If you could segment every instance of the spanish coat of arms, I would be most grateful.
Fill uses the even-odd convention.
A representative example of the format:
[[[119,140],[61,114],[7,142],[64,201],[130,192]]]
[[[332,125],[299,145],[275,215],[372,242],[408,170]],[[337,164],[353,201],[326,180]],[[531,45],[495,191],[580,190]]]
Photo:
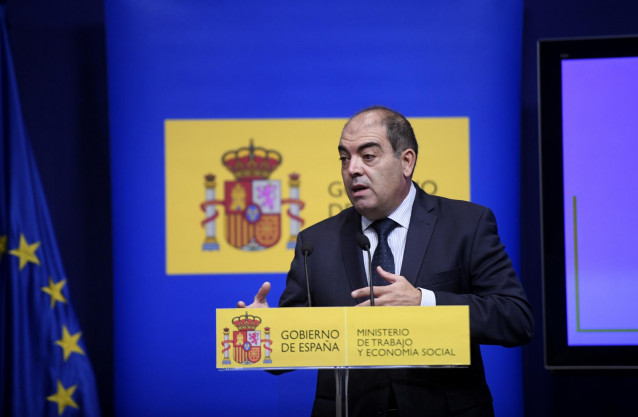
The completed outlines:
[[[304,205],[299,198],[299,174],[293,173],[289,175],[289,199],[283,199],[280,180],[269,179],[271,175],[282,162],[282,156],[278,151],[255,147],[251,139],[249,147],[225,152],[222,157],[222,163],[235,177],[235,181],[226,181],[224,185],[225,200],[216,200],[216,183],[214,174],[205,175],[206,201],[200,205],[207,218],[201,222],[207,232],[202,250],[219,250],[216,220],[219,214],[215,206],[223,204],[225,211],[225,234],[227,243],[236,248],[248,251],[260,251],[271,247],[279,242],[281,235],[281,212],[283,204],[289,204],[289,209],[286,213],[290,219],[290,237],[287,244],[288,249],[294,248],[297,236],[304,221],[299,215]]]
[[[263,341],[261,331],[256,329],[261,323],[261,317],[250,315],[246,312],[243,316],[239,316],[232,319],[232,324],[238,329],[233,332],[231,339],[229,328],[224,328],[224,339],[222,343],[223,348],[222,353],[224,357],[222,364],[231,364],[230,357],[230,351],[232,346],[233,359],[236,363],[244,365],[249,365],[258,363],[261,359],[262,353],[262,344],[265,352],[263,364],[271,364],[272,360],[271,355],[272,351],[271,347],[272,341],[270,337],[270,327],[263,328],[265,333]]]

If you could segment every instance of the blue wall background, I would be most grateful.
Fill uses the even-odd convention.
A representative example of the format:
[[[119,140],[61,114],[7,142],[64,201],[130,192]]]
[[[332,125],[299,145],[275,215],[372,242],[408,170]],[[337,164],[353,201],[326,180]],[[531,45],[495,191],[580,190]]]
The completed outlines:
[[[149,29],[143,14],[166,14],[164,2],[138,2],[137,14],[133,17],[130,4],[100,0],[19,1],[6,0],[8,26],[25,119],[44,186],[74,305],[82,326],[84,343],[97,375],[103,416],[114,415],[114,367],[119,374],[117,403],[122,415],[129,415],[145,401],[152,405],[155,401],[185,403],[190,407],[209,407],[217,394],[207,387],[186,396],[182,391],[183,378],[175,378],[168,383],[178,391],[164,399],[159,398],[166,390],[140,396],[141,387],[127,394],[128,385],[120,379],[133,375],[126,362],[114,362],[113,267],[111,228],[111,164],[109,144],[109,116],[107,106],[106,41],[104,6],[121,10],[124,25],[142,24],[144,30]],[[542,300],[541,296],[538,192],[536,60],[536,41],[541,38],[630,34],[638,32],[638,3],[631,0],[523,0],[522,69],[522,100],[513,104],[513,111],[522,113],[521,128],[520,224],[508,225],[502,207],[494,206],[509,250],[513,255],[517,244],[516,229],[520,227],[520,267],[522,280],[535,311],[537,325],[533,343],[523,348],[523,375],[517,382],[523,384],[525,399],[523,407],[526,416],[625,416],[634,413],[633,397],[638,378],[632,373],[550,373],[543,368]],[[396,95],[378,97],[369,95],[354,103],[345,102],[351,95],[344,94],[332,101],[335,111],[324,110],[327,115],[345,117],[357,108],[382,99],[411,115],[421,115],[395,101]],[[303,386],[310,377],[302,372],[264,380],[273,391],[294,385],[296,394],[289,401],[310,401],[303,397],[315,388]],[[392,87],[400,86],[402,100],[423,101],[434,112],[447,107],[450,97],[431,97],[394,77]],[[144,288],[140,294],[130,294],[128,304],[138,296],[145,302],[136,310],[118,318],[118,326],[130,319],[152,321],[165,316],[148,309]],[[172,369],[182,365],[163,360],[151,373],[150,359],[142,358],[134,371],[148,373],[134,378],[145,383],[163,372],[161,367]],[[473,198],[489,206],[475,187],[494,187],[493,193],[499,193],[503,182],[517,182],[519,175],[511,165],[512,177],[479,184],[473,168]],[[229,278],[191,277],[193,287],[201,283],[211,300]],[[135,334],[130,343],[133,355],[153,357],[156,347],[144,341],[142,350],[134,345],[142,339]],[[214,108],[202,109],[202,117],[228,117],[222,102]],[[159,274],[149,278],[164,294],[171,281]],[[407,16],[413,22],[419,19],[442,30],[447,30],[446,24],[436,24],[434,16]],[[356,84],[359,80],[350,78],[342,85],[366,87],[384,84],[384,79],[377,76],[372,84]],[[475,2],[458,0],[449,3],[462,15]],[[135,120],[145,115],[152,102],[131,110],[130,119]],[[349,25],[359,25],[358,12],[342,18],[347,34]],[[195,370],[192,377],[202,379],[201,374],[212,384],[217,372]],[[457,33],[448,36],[459,44],[476,45],[475,41]],[[496,395],[501,396],[493,381],[498,369],[488,363],[488,377]],[[470,78],[481,66],[477,63],[463,68]],[[517,123],[498,114],[489,113],[495,122]],[[518,67],[510,67],[506,79],[521,77]],[[145,63],[151,73],[167,61],[163,61]],[[145,230],[139,239],[144,245],[151,241],[150,230]],[[233,294],[225,306],[233,305],[235,298],[249,298],[250,294]],[[515,15],[512,22],[499,21],[499,25],[519,24],[521,16]],[[202,312],[203,318],[216,303],[209,300]],[[261,62],[249,64],[257,79]],[[164,207],[161,202],[159,208],[144,204],[144,209],[151,213]],[[168,302],[163,308],[169,311],[182,307]],[[160,33],[165,19],[150,27]],[[515,59],[520,53],[505,50],[494,55],[512,54]],[[251,90],[263,84],[254,81],[244,89]],[[506,1],[489,2],[497,10]],[[500,348],[495,348],[488,356],[501,356]],[[425,29],[404,26],[412,33]],[[254,9],[239,5],[247,15]],[[471,48],[461,45],[457,55]],[[160,90],[152,92],[155,100],[162,94]],[[180,105],[188,104],[188,98],[178,100]],[[233,36],[241,35],[240,29],[233,29]],[[472,161],[476,159],[477,148],[473,148]],[[298,94],[286,92],[285,99]],[[195,2],[186,2],[186,7],[194,7]],[[116,290],[125,291],[120,281]],[[428,88],[439,88],[432,81]],[[119,168],[114,164],[113,169],[115,176]],[[218,42],[228,42],[225,35]],[[305,103],[315,103],[309,96]],[[142,153],[135,158],[149,158]],[[245,94],[240,88],[235,95]],[[479,33],[483,28],[472,26]],[[484,165],[481,172],[490,172]],[[293,411],[302,406],[293,404]],[[481,152],[490,153],[489,146]],[[208,97],[209,104],[217,99]],[[227,61],[223,56],[219,65]]]
[[[470,120],[472,200],[494,208],[509,252],[518,263],[518,162],[522,2],[480,1],[462,5],[446,2],[374,2],[269,4],[215,3],[123,0],[106,3],[113,201],[115,352],[115,394],[117,415],[206,415],[237,410],[238,391],[251,391],[251,404],[259,404],[262,415],[308,415],[312,404],[315,371],[298,372],[277,377],[262,372],[224,373],[215,370],[214,308],[233,307],[238,299],[250,299],[265,277],[260,275],[165,276],[165,241],[163,121],[168,118],[298,118],[347,117],[365,106],[378,103],[395,108],[409,116],[468,116]],[[500,415],[523,415],[520,349],[485,348],[489,379]],[[286,278],[278,273],[267,277],[274,284],[270,300],[275,304]],[[337,137],[326,139],[326,146],[337,146]]]

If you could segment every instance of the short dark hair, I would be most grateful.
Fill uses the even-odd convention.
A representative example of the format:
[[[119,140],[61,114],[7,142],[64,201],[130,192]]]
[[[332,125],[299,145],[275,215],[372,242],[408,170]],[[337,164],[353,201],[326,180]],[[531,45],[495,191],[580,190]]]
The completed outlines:
[[[374,111],[381,114],[381,122],[386,128],[386,133],[389,141],[397,158],[407,149],[412,149],[418,156],[418,144],[412,126],[405,116],[396,111],[384,106],[378,105],[373,105],[358,112],[349,119],[346,125],[354,118],[361,114]]]

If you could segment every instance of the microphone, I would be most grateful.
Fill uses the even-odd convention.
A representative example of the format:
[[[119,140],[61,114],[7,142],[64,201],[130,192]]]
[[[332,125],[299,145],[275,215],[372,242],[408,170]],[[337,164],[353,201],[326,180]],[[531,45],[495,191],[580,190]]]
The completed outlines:
[[[371,245],[369,239],[362,232],[357,238],[357,243],[361,249],[367,252],[368,260],[368,278],[370,293],[370,305],[374,307],[374,297],[373,288],[372,271],[371,256],[370,249]]]
[[[304,257],[304,264],[305,276],[307,288],[307,296],[309,307],[312,306],[310,290],[309,283],[309,277],[307,263],[307,259],[312,253],[314,249],[313,244],[309,242],[304,242],[301,248],[301,252]]]

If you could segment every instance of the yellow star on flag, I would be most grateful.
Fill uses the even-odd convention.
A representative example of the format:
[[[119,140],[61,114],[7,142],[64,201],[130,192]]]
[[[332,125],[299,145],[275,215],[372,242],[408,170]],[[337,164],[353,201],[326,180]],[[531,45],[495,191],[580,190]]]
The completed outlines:
[[[62,289],[67,281],[65,280],[59,281],[58,283],[54,283],[51,277],[49,277],[49,285],[41,288],[41,290],[51,296],[51,308],[54,308],[56,301],[63,302],[61,303],[66,303],[66,299],[62,293]]]
[[[2,256],[6,251],[7,240],[7,236],[5,235],[1,236],[0,237],[0,258],[1,260]]]
[[[78,342],[81,336],[81,332],[71,335],[67,328],[65,324],[63,327],[63,334],[62,339],[55,342],[57,345],[61,346],[64,352],[64,360],[66,361],[72,352],[78,353],[83,355],[84,353],[82,349],[78,346]]]
[[[23,234],[20,234],[20,246],[16,249],[11,250],[9,253],[20,258],[20,265],[19,269],[22,270],[27,263],[30,262],[40,265],[40,261],[36,255],[35,252],[38,248],[40,246],[40,242],[36,242],[32,244],[28,244]]]
[[[62,414],[67,406],[73,407],[77,409],[79,408],[78,406],[72,398],[73,395],[78,385],[73,385],[66,390],[59,379],[57,382],[57,391],[55,394],[51,395],[46,398],[49,401],[56,402],[58,405],[58,415],[62,415]]]

